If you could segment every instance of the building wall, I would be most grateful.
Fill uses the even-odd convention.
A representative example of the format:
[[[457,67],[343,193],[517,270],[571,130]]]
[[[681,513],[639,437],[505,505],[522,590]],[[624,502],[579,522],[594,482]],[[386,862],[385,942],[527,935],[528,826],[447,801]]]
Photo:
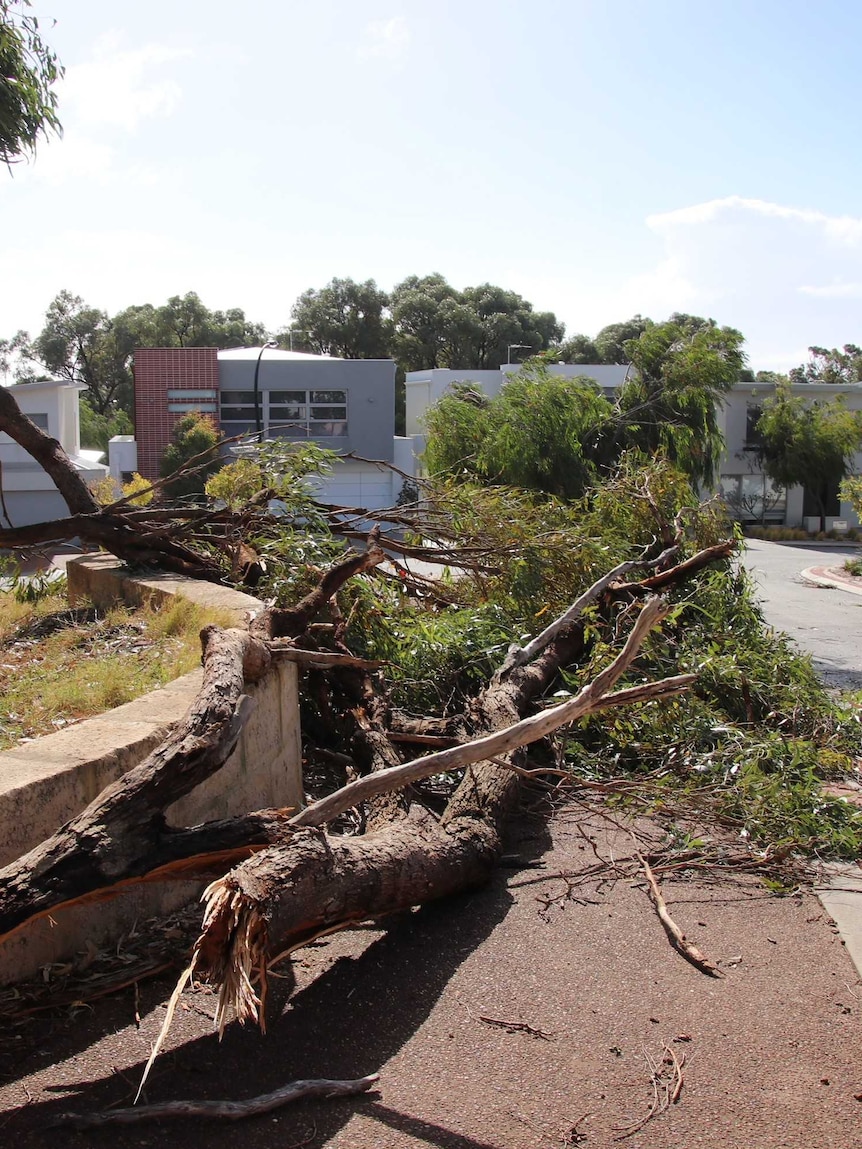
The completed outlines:
[[[264,352],[260,362],[258,385],[264,407],[266,393],[277,391],[345,391],[347,395],[347,436],[312,438],[322,446],[341,452],[354,451],[366,457],[391,461],[393,452],[395,363],[389,360],[307,359],[288,360],[270,357]],[[220,388],[222,393],[234,391],[249,392],[253,390],[256,356],[248,359],[220,358],[219,363]]]
[[[169,442],[174,424],[188,412],[181,407],[210,410],[216,420],[219,381],[217,352],[214,348],[137,349],[134,360],[135,434],[138,445],[138,470],[146,478],[157,479],[162,455]],[[200,393],[200,398],[169,397],[168,391]]]
[[[79,396],[84,387],[56,380],[16,385],[13,393],[20,410],[60,443],[85,483],[99,481],[107,472],[107,468],[80,454],[79,415]],[[68,507],[52,480],[37,461],[7,434],[0,432],[0,464],[2,468],[2,486],[5,509],[12,526],[19,527],[64,517],[68,514]]]
[[[732,490],[743,483],[751,492],[763,481],[762,471],[753,445],[747,438],[749,408],[760,408],[774,393],[773,383],[738,383],[724,401],[720,419],[727,446],[720,467],[721,476],[720,487],[734,511],[744,519],[760,518],[759,507],[752,508],[748,500],[739,508],[734,506]],[[830,402],[840,395],[849,410],[862,410],[862,385],[794,384],[791,391],[810,402]],[[769,508],[767,498],[767,521],[778,522],[791,527],[803,527],[803,488],[795,487],[787,491],[784,500]],[[847,521],[849,527],[859,527],[859,521],[850,504],[842,501],[838,517]],[[855,457],[852,473],[862,473],[862,452]]]

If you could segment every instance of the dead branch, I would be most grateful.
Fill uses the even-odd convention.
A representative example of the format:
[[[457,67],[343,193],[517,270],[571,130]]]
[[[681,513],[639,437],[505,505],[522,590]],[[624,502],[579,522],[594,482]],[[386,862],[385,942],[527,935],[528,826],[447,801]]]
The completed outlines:
[[[660,622],[667,612],[667,605],[655,597],[646,603],[621,652],[613,662],[573,698],[503,729],[466,743],[357,780],[306,808],[291,820],[295,826],[322,825],[353,806],[378,794],[410,784],[435,774],[457,769],[512,752],[544,737],[556,729],[601,708],[607,692],[631,664],[649,630]],[[691,684],[694,676],[678,676],[670,682],[670,692],[675,693]],[[651,690],[660,684],[651,684],[647,697],[655,697]],[[634,701],[629,690],[627,702]],[[643,693],[645,688],[632,688]]]
[[[349,654],[337,652],[308,650],[294,646],[292,640],[272,640],[268,645],[271,655],[277,660],[293,662],[308,668],[324,669],[349,667],[354,669],[373,670],[379,669],[383,665],[382,661],[363,659]]]
[[[317,586],[294,607],[287,609],[272,609],[256,619],[253,628],[256,634],[270,638],[287,637],[296,637],[304,632],[309,624],[345,583],[357,575],[373,568],[386,560],[386,555],[378,543],[379,531],[372,531],[366,552],[352,554],[325,572]]]
[[[649,1084],[652,1090],[652,1097],[646,1115],[628,1125],[616,1127],[617,1135],[613,1139],[617,1142],[622,1141],[640,1130],[657,1115],[664,1112],[679,1101],[684,1082],[683,1071],[685,1055],[680,1059],[668,1045],[663,1045],[661,1061],[656,1060],[643,1048],[643,1054],[650,1072]]]
[[[63,1113],[51,1121],[51,1127],[65,1127],[82,1130],[121,1124],[126,1125],[159,1120],[172,1120],[192,1117],[236,1121],[277,1110],[299,1100],[310,1097],[328,1098],[357,1095],[369,1091],[379,1081],[379,1073],[352,1080],[316,1079],[298,1080],[272,1092],[242,1101],[207,1100],[203,1101],[177,1101],[111,1110],[91,1114]]]
[[[678,925],[674,922],[669,913],[658,883],[649,864],[639,852],[637,857],[642,866],[649,885],[649,895],[672,946],[692,965],[706,975],[719,979],[724,977],[722,971],[707,958],[698,947],[689,941]]]

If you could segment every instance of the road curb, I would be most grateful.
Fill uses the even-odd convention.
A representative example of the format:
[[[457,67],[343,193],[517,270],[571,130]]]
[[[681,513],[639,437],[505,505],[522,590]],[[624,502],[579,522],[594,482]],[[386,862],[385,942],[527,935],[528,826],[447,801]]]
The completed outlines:
[[[862,598],[862,587],[851,585],[848,581],[822,573],[823,568],[811,567],[800,572],[800,577],[809,584],[823,588],[838,589]]]
[[[858,972],[862,977],[862,871],[858,865],[851,863],[828,863],[824,866],[827,881],[814,887],[821,903],[834,922],[846,949]]]

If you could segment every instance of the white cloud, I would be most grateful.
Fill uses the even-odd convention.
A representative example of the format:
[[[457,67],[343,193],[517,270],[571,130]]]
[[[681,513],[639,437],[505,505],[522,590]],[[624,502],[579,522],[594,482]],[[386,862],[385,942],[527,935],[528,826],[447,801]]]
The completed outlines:
[[[68,106],[75,122],[81,126],[111,125],[133,132],[141,121],[149,118],[170,116],[180,103],[183,91],[175,79],[152,77],[161,67],[190,55],[190,51],[150,43],[139,48],[124,50],[119,35],[108,32],[96,42],[90,61],[67,68],[62,94],[64,106]]]
[[[358,51],[360,58],[384,59],[395,62],[401,62],[407,54],[410,42],[410,33],[406,20],[399,16],[387,20],[373,21],[364,29]]]
[[[659,264],[650,271],[630,278],[623,286],[620,300],[624,314],[636,310],[660,316],[672,309],[706,312],[722,322],[739,327],[747,337],[750,357],[755,367],[791,365],[805,359],[808,345],[838,345],[860,338],[857,300],[862,293],[862,219],[751,198],[730,196],[647,217],[646,226],[662,241],[664,252]]]
[[[820,298],[859,298],[862,294],[862,283],[838,283],[820,286],[804,285],[799,287],[798,291],[803,294]]]

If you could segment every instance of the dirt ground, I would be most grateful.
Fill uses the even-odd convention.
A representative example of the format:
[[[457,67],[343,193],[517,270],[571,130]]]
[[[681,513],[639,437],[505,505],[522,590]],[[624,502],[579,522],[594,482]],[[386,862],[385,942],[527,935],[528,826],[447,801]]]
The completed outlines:
[[[164,1014],[173,979],[140,985],[139,1029],[135,1027],[135,990],[0,1032],[0,1137],[3,1145],[37,1149],[60,1143],[135,1147],[170,1144],[193,1149],[204,1140],[209,1149],[291,1149],[300,1146],[346,1149],[541,1149],[556,1146],[628,1146],[632,1149],[843,1149],[862,1144],[862,985],[825,910],[808,892],[775,897],[755,878],[682,875],[663,884],[672,916],[726,974],[722,981],[705,977],[672,950],[653,910],[627,832],[571,806],[545,821],[528,817],[517,826],[510,849],[522,860],[539,859],[543,868],[502,867],[488,887],[397,918],[387,928],[350,931],[304,949],[271,993],[268,1034],[231,1025],[220,1046],[212,1031],[213,995],[204,988],[187,994],[147,1088],[147,1100],[250,1097],[304,1077],[352,1078],[379,1071],[378,1091],[355,1099],[311,1101],[236,1125],[196,1120],[85,1132],[48,1128],[57,1114],[129,1104]],[[671,1051],[681,1066],[682,1088],[676,1104],[670,1104]],[[666,1108],[629,1136],[656,1097]],[[600,856],[608,864],[602,877],[590,876]]]

